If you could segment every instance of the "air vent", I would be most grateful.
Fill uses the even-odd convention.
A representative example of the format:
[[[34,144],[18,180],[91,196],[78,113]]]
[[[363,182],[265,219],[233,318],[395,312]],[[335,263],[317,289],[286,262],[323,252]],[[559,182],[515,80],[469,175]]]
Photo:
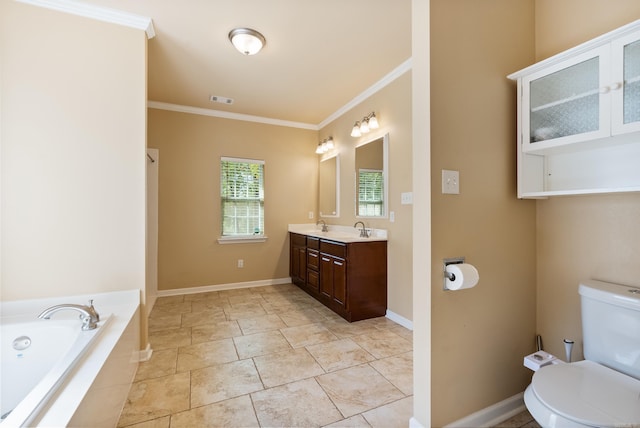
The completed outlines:
[[[234,100],[233,99],[220,96],[211,95],[210,97],[210,101],[213,102],[230,105],[233,104]]]

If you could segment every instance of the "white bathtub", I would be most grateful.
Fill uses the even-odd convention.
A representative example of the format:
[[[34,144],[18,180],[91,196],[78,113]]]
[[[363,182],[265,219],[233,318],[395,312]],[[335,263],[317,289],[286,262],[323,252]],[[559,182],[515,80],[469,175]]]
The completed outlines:
[[[1,368],[0,373],[2,415],[7,415],[0,423],[0,427],[39,426],[75,426],[114,427],[117,422],[137,367],[139,344],[139,290],[59,298],[12,302],[2,302]],[[43,310],[53,305],[65,303],[85,304],[93,298],[95,308],[102,315],[97,330],[82,331],[77,311],[60,311],[53,315],[50,320],[37,320],[37,315]]]

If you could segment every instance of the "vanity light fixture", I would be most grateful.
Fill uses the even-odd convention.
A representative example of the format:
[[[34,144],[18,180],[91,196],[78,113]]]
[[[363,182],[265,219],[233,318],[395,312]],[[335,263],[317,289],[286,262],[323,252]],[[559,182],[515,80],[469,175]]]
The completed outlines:
[[[350,135],[353,137],[359,137],[366,133],[370,132],[370,130],[379,128],[379,124],[374,112],[372,112],[366,116],[360,121],[356,121],[353,127]]]
[[[265,37],[257,31],[249,28],[235,28],[229,32],[228,37],[231,42],[238,51],[245,55],[253,55],[258,53],[266,43]]]
[[[335,145],[332,137],[328,137],[328,138],[324,140],[321,142],[319,142],[315,152],[317,154],[323,154],[335,148]]]

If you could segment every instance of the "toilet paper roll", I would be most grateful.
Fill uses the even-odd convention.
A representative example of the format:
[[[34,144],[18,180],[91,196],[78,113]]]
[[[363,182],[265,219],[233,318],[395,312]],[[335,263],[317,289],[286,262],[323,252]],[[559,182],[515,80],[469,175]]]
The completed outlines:
[[[479,275],[477,270],[473,265],[465,263],[460,263],[447,265],[445,269],[447,273],[453,274],[455,278],[451,280],[447,278],[445,281],[446,288],[450,290],[457,290],[471,288],[477,284],[479,280]]]

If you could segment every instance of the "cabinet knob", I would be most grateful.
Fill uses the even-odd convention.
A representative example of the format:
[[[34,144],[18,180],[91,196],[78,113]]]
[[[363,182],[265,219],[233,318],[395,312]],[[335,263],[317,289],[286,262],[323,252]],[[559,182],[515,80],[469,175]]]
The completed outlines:
[[[611,88],[610,86],[605,86],[600,88],[600,92],[601,94],[605,94],[610,92]]]
[[[611,90],[618,90],[622,88],[623,84],[620,82],[616,82],[611,85]]]

